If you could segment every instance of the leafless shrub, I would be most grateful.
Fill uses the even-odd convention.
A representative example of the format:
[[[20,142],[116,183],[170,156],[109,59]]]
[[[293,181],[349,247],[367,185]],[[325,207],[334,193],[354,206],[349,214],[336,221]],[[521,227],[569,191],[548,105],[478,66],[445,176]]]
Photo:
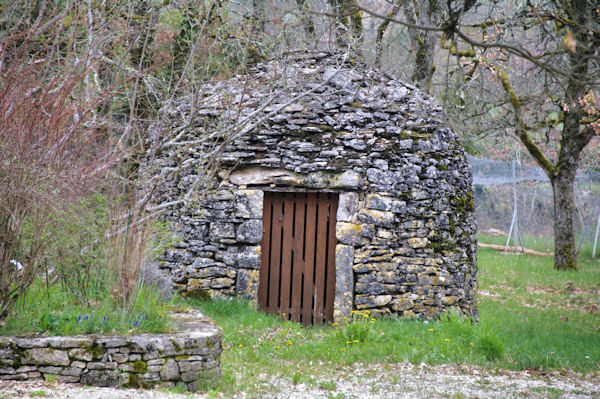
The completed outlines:
[[[45,15],[42,8],[37,19],[25,30],[14,30],[0,37],[0,320],[6,317],[7,313],[36,277],[41,263],[56,237],[52,227],[53,220],[73,213],[77,208],[72,206],[97,186],[105,172],[113,163],[113,155],[106,149],[104,132],[89,122],[94,109],[108,97],[102,95],[86,96],[84,81],[96,61],[90,47],[74,52],[78,31],[65,28],[63,15]],[[15,267],[17,260],[22,266],[21,270]],[[86,97],[88,101],[77,100]]]

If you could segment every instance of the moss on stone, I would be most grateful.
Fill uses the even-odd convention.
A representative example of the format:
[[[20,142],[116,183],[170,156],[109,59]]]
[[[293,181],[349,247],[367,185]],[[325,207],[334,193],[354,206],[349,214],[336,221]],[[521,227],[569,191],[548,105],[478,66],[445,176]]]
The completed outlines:
[[[471,190],[464,195],[459,197],[454,197],[453,201],[456,207],[457,213],[468,212],[475,212],[475,207],[473,197]]]
[[[402,139],[413,139],[426,140],[431,138],[431,134],[427,133],[423,133],[417,132],[410,130],[403,130],[397,135]]]
[[[183,296],[194,299],[201,300],[211,300],[211,297],[209,293],[205,290],[195,290],[193,291],[188,291],[184,293],[183,292]]]
[[[319,124],[311,123],[307,123],[306,126],[308,127],[312,127],[317,128],[321,131],[326,132],[334,132],[334,128],[329,125],[325,124]]]
[[[129,373],[128,383],[123,384],[123,387],[128,388],[145,388],[144,383],[137,374],[135,374]]]
[[[173,339],[170,339],[170,341],[173,345],[176,351],[178,352],[182,350],[181,346],[178,344],[177,340]]]
[[[146,372],[148,368],[147,364],[146,362],[142,360],[139,360],[132,363],[133,369],[135,373],[142,374]]]
[[[101,359],[105,352],[103,348],[96,346],[92,347],[87,347],[83,348],[86,352],[91,354],[94,360],[95,359]]]
[[[444,250],[445,249],[443,244],[439,242],[435,242],[431,241],[427,244],[426,248],[430,248],[432,249],[434,253],[442,253]]]
[[[453,218],[449,218],[449,230],[452,235],[455,235],[456,233],[456,224]]]
[[[346,104],[347,106],[356,108],[363,109],[364,107],[361,103],[355,102],[351,102]]]

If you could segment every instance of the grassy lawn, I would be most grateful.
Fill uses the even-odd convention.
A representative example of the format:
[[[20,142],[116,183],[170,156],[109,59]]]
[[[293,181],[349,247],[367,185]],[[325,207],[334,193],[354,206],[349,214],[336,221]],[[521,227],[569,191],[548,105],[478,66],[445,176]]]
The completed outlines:
[[[224,351],[222,356],[223,378],[217,388],[228,393],[243,390],[249,394],[265,389],[269,384],[269,376],[274,375],[328,389],[334,377],[351,364],[382,365],[399,362],[439,364],[444,363],[465,363],[492,368],[550,370],[570,369],[585,373],[596,372],[600,369],[600,262],[582,259],[579,272],[559,272],[552,269],[552,258],[509,255],[486,249],[479,249],[479,304],[480,320],[477,324],[452,315],[437,321],[372,319],[368,313],[354,313],[355,322],[342,325],[308,328],[255,311],[252,304],[234,301],[193,302],[207,315],[214,319],[224,330]]]

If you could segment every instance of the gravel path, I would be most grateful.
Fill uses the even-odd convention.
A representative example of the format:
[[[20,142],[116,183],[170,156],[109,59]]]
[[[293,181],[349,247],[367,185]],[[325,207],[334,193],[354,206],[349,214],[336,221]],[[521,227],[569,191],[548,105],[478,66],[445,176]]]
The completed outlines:
[[[584,377],[572,372],[535,373],[485,369],[466,365],[445,365],[437,366],[404,364],[356,365],[349,367],[337,368],[328,376],[311,376],[311,380],[321,382],[293,384],[291,380],[265,375],[248,388],[236,387],[237,393],[232,395],[216,392],[197,394],[180,394],[165,390],[143,390],[85,387],[80,385],[39,382],[0,382],[0,399],[36,397],[80,399],[148,399],[155,398],[176,399],[228,397],[239,398],[292,398],[296,399],[333,398],[485,398],[600,398],[600,374],[596,373]]]

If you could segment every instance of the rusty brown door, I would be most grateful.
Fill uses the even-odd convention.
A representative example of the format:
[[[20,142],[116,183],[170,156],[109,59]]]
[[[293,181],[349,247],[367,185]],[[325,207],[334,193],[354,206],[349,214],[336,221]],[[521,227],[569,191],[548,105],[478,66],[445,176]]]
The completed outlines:
[[[261,245],[261,262],[258,298],[260,308],[272,313],[277,313],[289,320],[301,322],[305,325],[320,325],[327,321],[333,321],[333,313],[335,290],[335,248],[336,242],[335,231],[338,197],[337,193],[264,192],[263,233]]]

